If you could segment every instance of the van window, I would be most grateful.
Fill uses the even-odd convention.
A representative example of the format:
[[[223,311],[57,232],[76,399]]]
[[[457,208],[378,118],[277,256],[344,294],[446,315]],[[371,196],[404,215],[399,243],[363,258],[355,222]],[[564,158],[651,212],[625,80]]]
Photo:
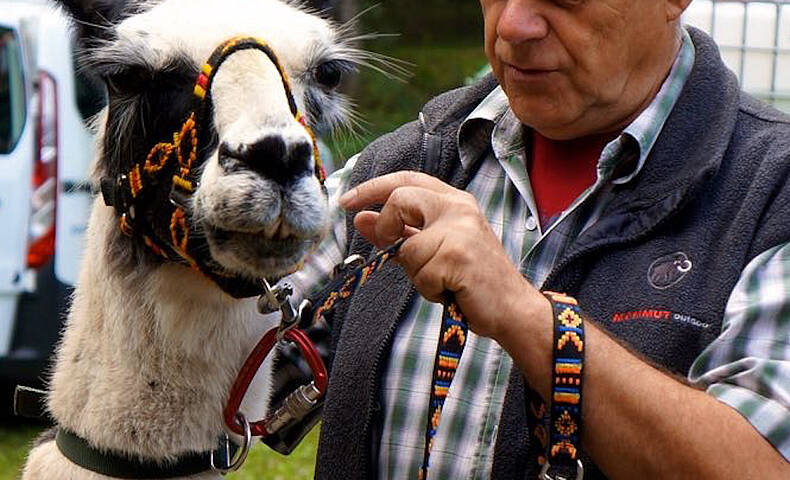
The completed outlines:
[[[18,39],[12,30],[0,26],[0,153],[9,153],[15,146],[23,130],[26,116],[25,93],[22,58]]]

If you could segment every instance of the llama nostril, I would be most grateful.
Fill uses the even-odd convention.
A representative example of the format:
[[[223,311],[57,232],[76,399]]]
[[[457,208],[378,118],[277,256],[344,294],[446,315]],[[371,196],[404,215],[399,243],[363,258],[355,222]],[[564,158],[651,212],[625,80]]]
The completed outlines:
[[[289,153],[289,163],[296,165],[302,165],[306,168],[310,167],[309,163],[312,157],[312,146],[307,142],[297,142],[299,143],[292,144]]]
[[[289,144],[280,135],[269,135],[254,143],[242,145],[234,151],[224,146],[220,148],[220,162],[227,171],[236,169],[227,168],[235,163],[254,171],[265,177],[284,185],[312,172],[312,148],[309,142],[301,140],[295,141]]]
[[[282,137],[278,136],[267,136],[255,143],[248,146],[243,152],[244,156],[243,160],[255,169],[259,169],[259,164],[274,162],[272,163],[281,163],[285,160],[286,152],[286,144]]]

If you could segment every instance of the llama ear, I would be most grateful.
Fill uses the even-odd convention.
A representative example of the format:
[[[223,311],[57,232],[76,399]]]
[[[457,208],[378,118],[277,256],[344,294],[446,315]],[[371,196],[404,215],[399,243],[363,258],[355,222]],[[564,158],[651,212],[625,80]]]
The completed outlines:
[[[127,2],[123,0],[54,0],[54,3],[60,6],[72,17],[76,31],[82,43],[89,43],[93,38],[107,38],[107,29],[122,19]]]

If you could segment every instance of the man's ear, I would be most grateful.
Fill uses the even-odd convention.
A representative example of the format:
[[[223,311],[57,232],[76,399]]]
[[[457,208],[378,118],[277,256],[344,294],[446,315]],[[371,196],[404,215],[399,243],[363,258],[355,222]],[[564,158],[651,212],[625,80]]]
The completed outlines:
[[[77,33],[82,44],[90,44],[92,39],[101,38],[107,38],[107,30],[122,19],[128,2],[124,0],[54,0],[54,2],[66,11],[72,19]]]
[[[686,9],[690,4],[692,0],[665,0],[666,8],[667,21],[672,22],[679,20],[680,16]]]

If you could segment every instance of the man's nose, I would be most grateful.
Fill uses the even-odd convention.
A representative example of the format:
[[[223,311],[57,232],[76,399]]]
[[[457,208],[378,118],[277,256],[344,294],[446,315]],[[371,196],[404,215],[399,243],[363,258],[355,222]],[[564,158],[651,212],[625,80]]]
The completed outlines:
[[[504,41],[514,44],[543,39],[549,34],[549,25],[540,8],[541,1],[535,0],[508,0],[500,15],[497,25],[497,36]]]
[[[306,140],[286,140],[282,135],[268,135],[253,143],[243,145],[231,154],[228,148],[220,148],[220,164],[226,164],[230,158],[241,163],[246,167],[269,179],[282,185],[286,185],[306,175],[312,175],[314,169],[311,144]]]

